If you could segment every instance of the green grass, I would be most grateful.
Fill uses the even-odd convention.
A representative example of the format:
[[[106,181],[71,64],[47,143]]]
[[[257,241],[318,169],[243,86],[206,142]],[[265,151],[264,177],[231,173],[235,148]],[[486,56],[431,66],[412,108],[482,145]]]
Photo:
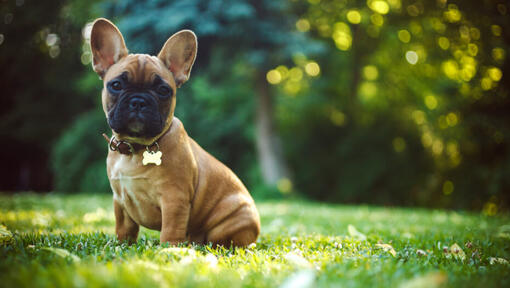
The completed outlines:
[[[478,214],[408,208],[408,209],[334,205],[298,201],[262,202],[257,203],[261,215],[262,233],[255,247],[234,250],[204,246],[169,247],[159,243],[159,232],[142,229],[137,244],[131,246],[116,241],[114,233],[114,220],[110,195],[84,195],[70,196],[58,195],[38,196],[25,194],[14,196],[0,195],[0,268],[0,287],[55,287],[88,286],[109,287],[113,286],[172,287],[176,286],[193,287],[236,287],[240,286],[259,287],[372,287],[423,287],[454,286],[510,287],[510,266],[506,260],[510,259],[510,224],[508,215],[491,217]]]

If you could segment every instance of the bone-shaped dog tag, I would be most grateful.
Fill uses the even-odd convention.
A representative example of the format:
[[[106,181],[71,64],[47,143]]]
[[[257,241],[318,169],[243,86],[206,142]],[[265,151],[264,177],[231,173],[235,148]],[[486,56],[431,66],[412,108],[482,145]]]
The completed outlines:
[[[155,151],[144,151],[143,156],[142,164],[145,165],[150,164],[154,164],[158,166],[161,165],[161,161],[162,153],[161,151],[153,152]]]

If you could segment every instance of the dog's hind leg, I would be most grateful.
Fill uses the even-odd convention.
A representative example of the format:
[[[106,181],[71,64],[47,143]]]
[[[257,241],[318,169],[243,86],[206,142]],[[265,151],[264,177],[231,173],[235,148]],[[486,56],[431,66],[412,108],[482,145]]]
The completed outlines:
[[[256,241],[260,231],[260,224],[258,220],[258,213],[254,211],[254,207],[246,205],[242,207],[233,214],[226,218],[216,226],[211,229],[207,234],[206,238],[206,242],[210,242],[216,245],[222,245],[226,247],[234,246],[237,247],[244,247]]]

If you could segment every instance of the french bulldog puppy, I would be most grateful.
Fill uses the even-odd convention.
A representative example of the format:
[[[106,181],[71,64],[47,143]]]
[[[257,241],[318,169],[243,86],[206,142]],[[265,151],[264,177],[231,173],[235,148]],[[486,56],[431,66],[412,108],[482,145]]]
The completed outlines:
[[[245,246],[255,242],[260,230],[259,216],[253,200],[244,185],[232,171],[204,150],[188,136],[181,121],[174,116],[177,88],[187,81],[197,53],[197,38],[191,30],[181,30],[167,40],[157,57],[145,54],[129,54],[122,35],[116,26],[107,19],[101,18],[95,21],[92,28],[90,42],[93,59],[93,68],[104,82],[102,93],[102,104],[108,123],[112,130],[107,161],[107,172],[113,193],[113,200],[116,223],[116,233],[119,240],[136,241],[140,225],[155,230],[160,230],[160,241],[175,244],[186,242],[231,246]]]

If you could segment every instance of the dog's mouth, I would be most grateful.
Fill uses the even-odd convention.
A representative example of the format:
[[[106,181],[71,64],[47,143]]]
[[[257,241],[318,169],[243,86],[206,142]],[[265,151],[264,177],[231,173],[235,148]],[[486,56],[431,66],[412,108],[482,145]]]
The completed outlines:
[[[127,126],[127,129],[131,132],[135,134],[139,134],[142,133],[145,127],[145,124],[141,121],[137,119],[130,121],[129,122]]]
[[[137,111],[127,111],[119,109],[114,109],[117,111],[112,111],[108,120],[110,126],[115,132],[133,137],[152,137],[160,133],[164,125],[160,114],[151,110],[143,112]]]

